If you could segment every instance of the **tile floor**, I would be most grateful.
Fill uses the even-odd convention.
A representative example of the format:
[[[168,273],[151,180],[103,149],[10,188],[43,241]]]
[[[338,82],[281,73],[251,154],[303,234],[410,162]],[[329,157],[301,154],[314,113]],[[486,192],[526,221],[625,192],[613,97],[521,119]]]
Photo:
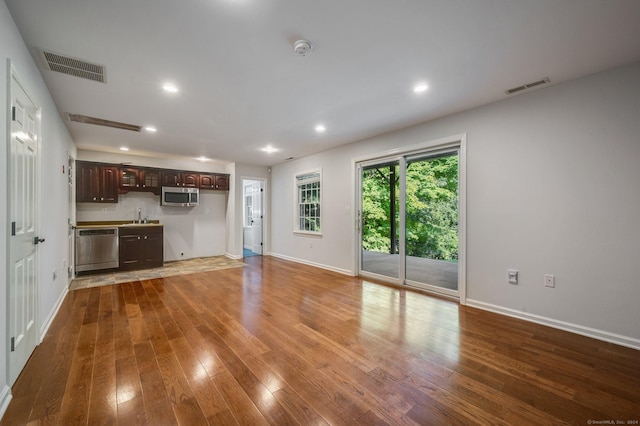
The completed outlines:
[[[135,271],[115,272],[101,272],[97,271],[93,273],[78,275],[72,282],[69,290],[73,290],[134,281],[194,273],[220,269],[232,268],[246,266],[242,261],[231,259],[225,256],[215,256],[179,261],[165,262],[163,267]]]

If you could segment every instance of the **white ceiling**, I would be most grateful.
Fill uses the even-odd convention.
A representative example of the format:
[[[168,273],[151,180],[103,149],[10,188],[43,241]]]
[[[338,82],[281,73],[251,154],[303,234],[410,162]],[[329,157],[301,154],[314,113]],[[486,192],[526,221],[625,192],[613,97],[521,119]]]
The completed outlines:
[[[116,153],[123,144],[134,154],[160,156],[203,157],[261,165],[274,165],[291,156],[295,158],[506,98],[504,90],[548,76],[553,84],[640,60],[640,0],[186,0],[5,0],[25,40],[41,68],[45,80],[78,148]],[[38,54],[43,49],[106,66],[106,85],[46,70]],[[154,125],[159,130],[153,135],[65,121],[68,112],[145,126]],[[304,37],[314,44],[313,55],[300,58],[293,53],[293,42]],[[161,91],[164,81],[173,81],[181,91],[172,95]],[[411,88],[419,81],[428,82],[429,90],[416,95]],[[318,135],[313,128],[322,122],[328,130]],[[270,154],[260,150],[269,144],[280,151]]]

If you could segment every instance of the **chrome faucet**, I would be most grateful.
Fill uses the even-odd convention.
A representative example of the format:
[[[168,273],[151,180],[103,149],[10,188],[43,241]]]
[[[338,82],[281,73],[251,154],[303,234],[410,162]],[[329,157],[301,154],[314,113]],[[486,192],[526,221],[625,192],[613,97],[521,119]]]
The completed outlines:
[[[138,216],[137,223],[142,223],[141,208],[138,208]]]

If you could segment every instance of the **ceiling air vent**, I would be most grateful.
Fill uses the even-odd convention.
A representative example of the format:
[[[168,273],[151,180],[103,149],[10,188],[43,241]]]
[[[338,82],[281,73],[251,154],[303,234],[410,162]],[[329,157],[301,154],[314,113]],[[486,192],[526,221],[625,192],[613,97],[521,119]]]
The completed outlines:
[[[139,132],[142,130],[142,126],[135,125],[113,121],[92,117],[76,114],[72,114],[68,114],[68,119],[73,122],[96,125],[104,126],[114,128]]]
[[[48,69],[54,71],[77,77],[88,79],[94,81],[105,83],[105,67],[101,65],[91,63],[74,58],[64,56],[50,52],[42,51],[43,58]]]
[[[525,84],[524,84],[520,86],[505,90],[505,94],[509,95],[525,90],[541,85],[546,84],[550,82],[550,79],[547,77],[544,78],[537,81]]]

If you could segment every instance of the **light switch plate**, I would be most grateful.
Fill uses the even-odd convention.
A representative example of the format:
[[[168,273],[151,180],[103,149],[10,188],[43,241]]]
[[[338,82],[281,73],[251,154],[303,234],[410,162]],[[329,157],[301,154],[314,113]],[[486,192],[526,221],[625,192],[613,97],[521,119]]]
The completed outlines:
[[[511,284],[518,284],[518,271],[513,269],[509,269],[508,272],[508,282]]]

